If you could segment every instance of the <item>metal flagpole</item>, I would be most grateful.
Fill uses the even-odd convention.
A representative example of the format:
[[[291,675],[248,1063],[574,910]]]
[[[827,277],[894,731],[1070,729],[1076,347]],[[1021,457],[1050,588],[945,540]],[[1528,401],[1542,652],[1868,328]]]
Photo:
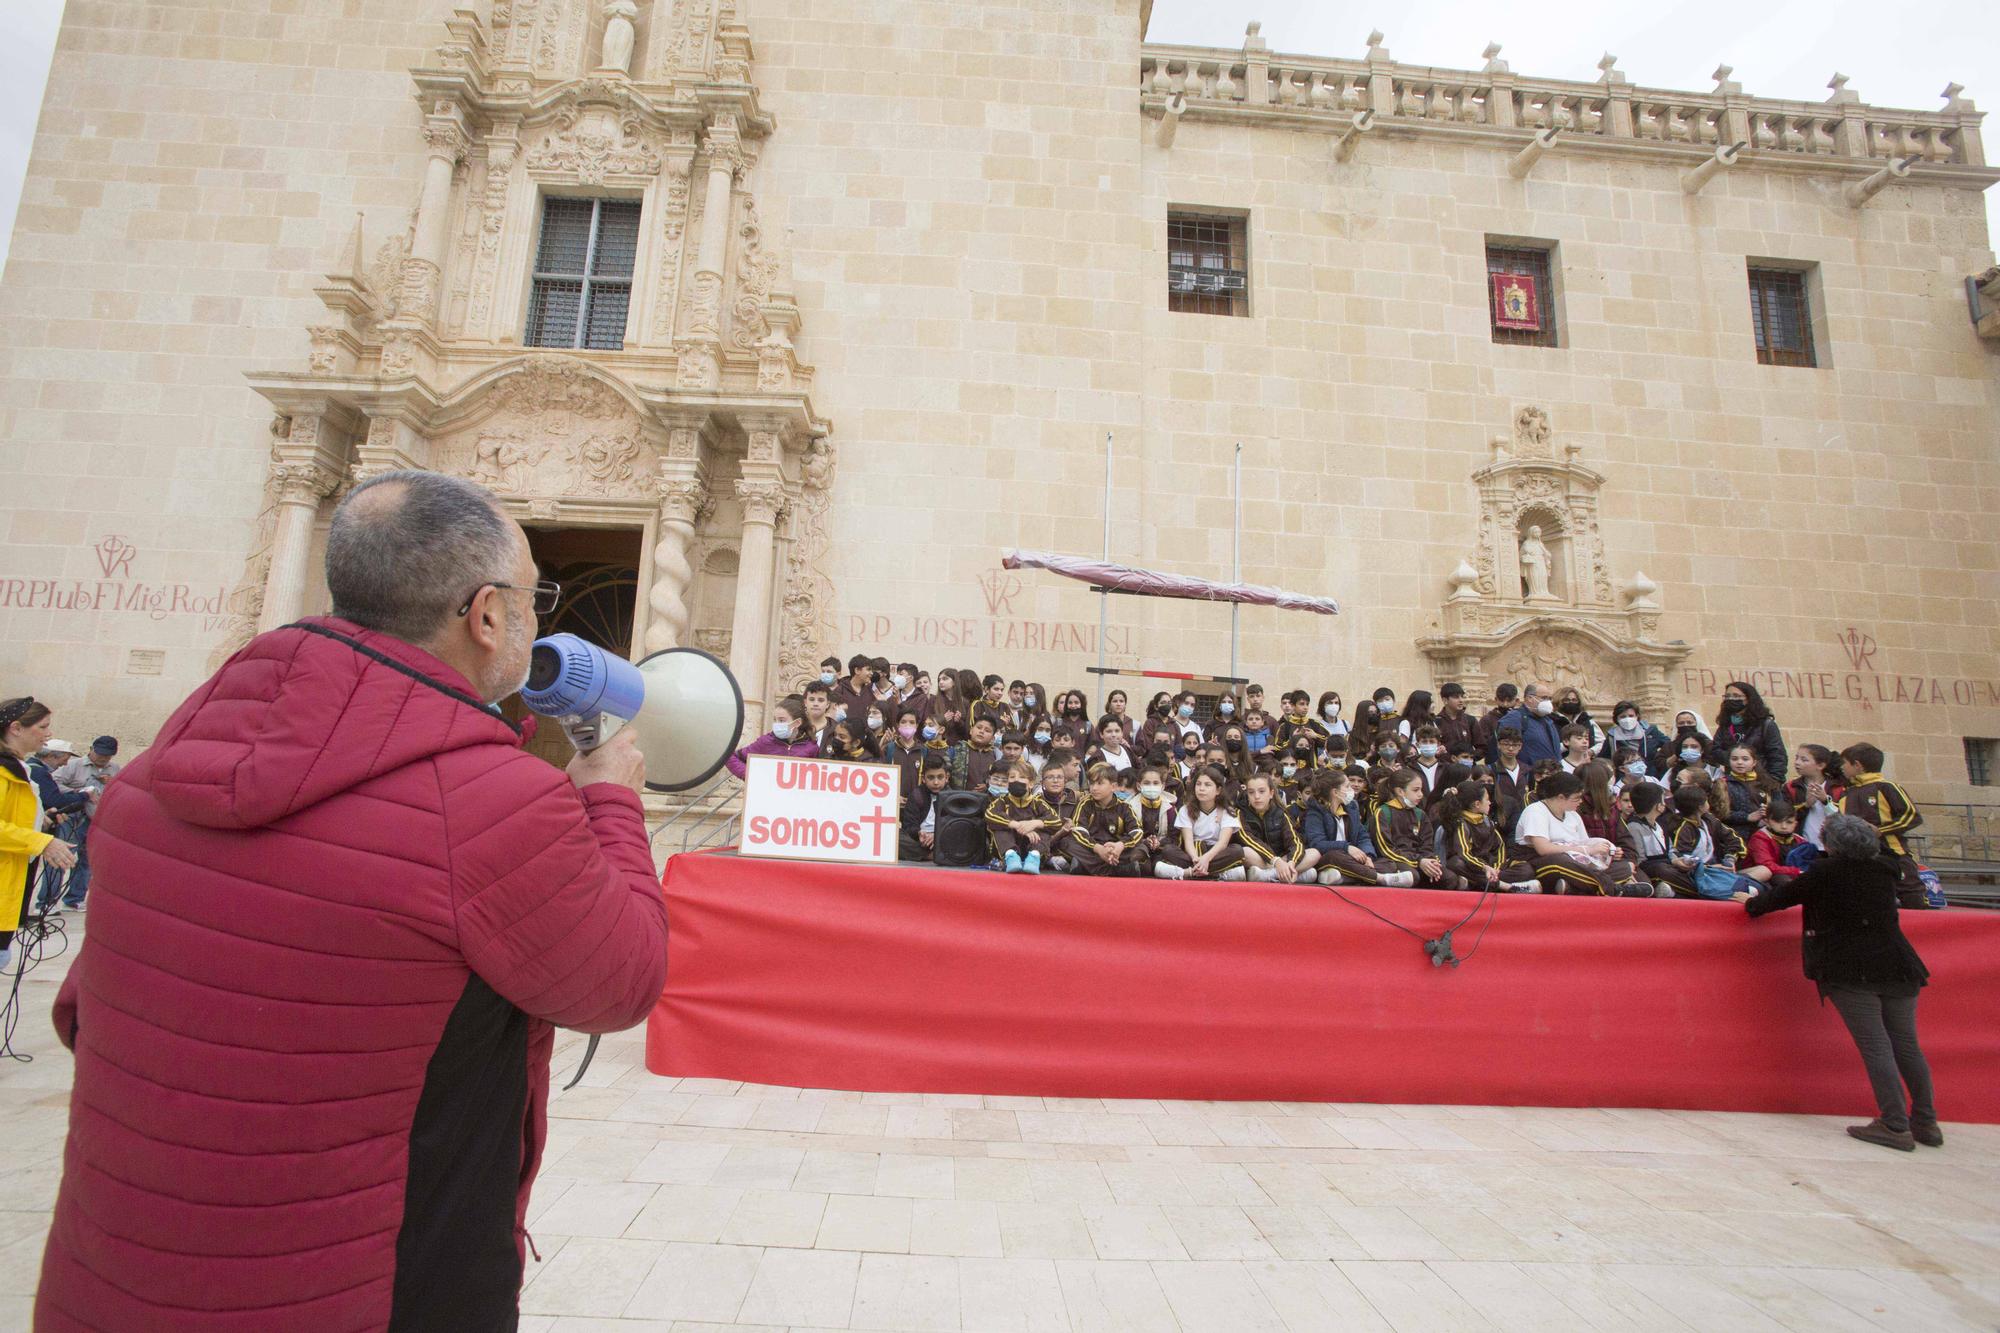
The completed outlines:
[[[1233,485],[1234,507],[1234,545],[1232,582],[1242,582],[1241,547],[1242,523],[1241,462],[1243,447],[1240,441],[1235,444]],[[1230,676],[1239,676],[1240,603],[1232,603]]]
[[[1100,588],[1100,623],[1098,639],[1099,672],[1097,676],[1097,716],[1101,717],[1104,711],[1107,656],[1109,589]],[[1111,517],[1113,474],[1113,432],[1106,431],[1103,545],[1103,561],[1109,562],[1111,542]]]

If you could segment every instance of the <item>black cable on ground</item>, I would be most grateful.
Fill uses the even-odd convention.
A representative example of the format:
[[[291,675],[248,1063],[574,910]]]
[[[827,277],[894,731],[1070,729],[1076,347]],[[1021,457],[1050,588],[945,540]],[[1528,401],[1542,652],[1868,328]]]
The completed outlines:
[[[25,919],[15,934],[13,948],[16,952],[9,982],[9,992],[0,1016],[0,1057],[25,1063],[33,1061],[33,1055],[14,1050],[13,1039],[21,1014],[21,984],[27,973],[43,963],[59,957],[67,951],[67,937],[62,916],[58,914],[43,914]]]

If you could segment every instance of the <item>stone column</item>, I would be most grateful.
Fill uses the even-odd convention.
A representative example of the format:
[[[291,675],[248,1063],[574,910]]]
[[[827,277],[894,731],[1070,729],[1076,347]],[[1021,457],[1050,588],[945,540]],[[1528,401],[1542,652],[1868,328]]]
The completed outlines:
[[[775,526],[787,500],[781,479],[774,475],[740,478],[734,489],[744,508],[735,604],[732,621],[731,664],[746,699],[746,730],[754,733],[762,728],[767,687],[768,649],[771,636],[770,614],[775,566]]]
[[[734,116],[719,115],[710,127],[705,146],[708,158],[703,217],[695,270],[691,281],[683,338],[675,345],[681,359],[678,382],[682,388],[714,388],[719,382],[722,309],[729,235],[733,219],[732,190],[742,160],[738,129]]]
[[[404,260],[401,287],[400,315],[426,323],[434,321],[438,312],[442,265],[447,244],[451,185],[456,164],[467,152],[468,140],[458,108],[449,105],[428,119],[423,132],[429,153],[410,255]]]
[[[669,475],[663,474],[658,485],[661,502],[656,543],[653,553],[653,580],[648,596],[650,615],[642,646],[649,653],[687,645],[691,614],[687,601],[694,573],[687,554],[697,525],[708,503],[707,490],[697,477],[690,475]]]
[[[337,488],[341,478],[315,460],[277,462],[271,470],[278,506],[258,632],[265,632],[295,621],[302,612],[313,533],[320,503]]]

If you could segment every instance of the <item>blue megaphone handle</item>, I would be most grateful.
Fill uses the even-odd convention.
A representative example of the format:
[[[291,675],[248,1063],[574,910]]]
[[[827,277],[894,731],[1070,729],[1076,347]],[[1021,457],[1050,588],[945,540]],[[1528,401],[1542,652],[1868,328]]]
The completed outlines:
[[[588,752],[611,738],[626,722],[637,716],[645,701],[644,678],[633,664],[577,637],[566,633],[544,637],[532,646],[529,681],[520,694],[525,705],[535,713],[558,720],[579,752]]]

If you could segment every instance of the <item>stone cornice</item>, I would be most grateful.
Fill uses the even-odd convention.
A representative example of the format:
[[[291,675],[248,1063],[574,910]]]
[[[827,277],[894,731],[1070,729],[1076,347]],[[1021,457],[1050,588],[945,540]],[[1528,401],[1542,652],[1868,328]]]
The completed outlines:
[[[1946,89],[1946,108],[1932,112],[1865,105],[1836,75],[1831,99],[1822,103],[1746,96],[1721,68],[1716,89],[1702,94],[1629,85],[1607,55],[1604,77],[1592,83],[1515,75],[1492,49],[1486,69],[1467,71],[1395,63],[1378,44],[1364,61],[1270,53],[1254,33],[1241,51],[1151,43],[1142,46],[1139,93],[1146,115],[1191,120],[1344,133],[1368,112],[1367,137],[1429,137],[1519,151],[1544,130],[1557,129],[1560,152],[1641,157],[1685,167],[1698,165],[1732,144],[1744,144],[1739,158],[1746,168],[1867,176],[1892,161],[1907,163],[1912,180],[1979,190],[2000,180],[2000,171],[1986,165],[1978,127],[1984,117],[1956,84]]]

